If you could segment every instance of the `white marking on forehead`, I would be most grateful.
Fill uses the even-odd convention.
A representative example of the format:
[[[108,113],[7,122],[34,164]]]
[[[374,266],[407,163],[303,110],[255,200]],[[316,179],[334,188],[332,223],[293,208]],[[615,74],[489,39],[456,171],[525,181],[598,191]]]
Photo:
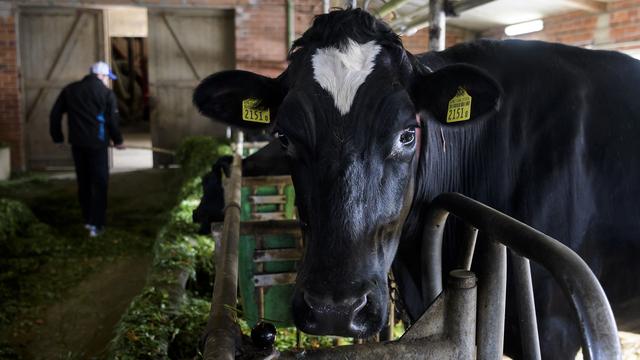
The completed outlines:
[[[331,47],[318,49],[312,58],[312,62],[314,74],[314,79],[318,82],[320,86],[331,94],[335,104],[341,115],[346,115],[349,111],[358,89],[365,81],[368,75],[373,71],[375,59],[381,48],[374,40],[364,44],[360,44],[350,39],[349,39],[346,45],[341,49]]]

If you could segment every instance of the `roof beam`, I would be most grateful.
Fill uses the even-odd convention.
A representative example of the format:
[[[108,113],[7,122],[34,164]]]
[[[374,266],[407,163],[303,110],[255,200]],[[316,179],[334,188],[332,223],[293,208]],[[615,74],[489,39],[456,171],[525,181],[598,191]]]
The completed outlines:
[[[599,0],[559,0],[563,3],[574,8],[594,13],[601,13],[606,11],[607,5],[605,1]]]

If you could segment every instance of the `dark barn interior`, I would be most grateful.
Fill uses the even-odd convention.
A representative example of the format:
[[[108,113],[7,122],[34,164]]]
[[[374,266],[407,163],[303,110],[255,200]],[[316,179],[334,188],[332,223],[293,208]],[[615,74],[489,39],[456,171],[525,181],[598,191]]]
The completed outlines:
[[[386,23],[412,55],[435,52],[479,40],[536,40],[584,49],[614,51],[640,60],[640,0],[190,0],[0,0],[0,359],[134,359],[291,358],[313,354],[329,359],[344,353],[346,358],[378,357],[373,344],[418,336],[408,331],[411,320],[399,296],[398,280],[389,270],[387,295],[391,301],[383,329],[372,336],[324,336],[297,330],[291,308],[298,273],[302,268],[308,224],[298,211],[302,198],[281,148],[291,154],[299,139],[286,137],[274,123],[279,111],[266,102],[255,105],[255,97],[276,98],[290,89],[272,87],[265,92],[247,78],[240,78],[218,108],[234,105],[233,112],[254,112],[243,134],[221,115],[217,122],[193,101],[195,88],[212,74],[237,69],[275,80],[303,50],[288,58],[292,43],[310,29],[316,16],[338,9],[359,9]],[[54,140],[54,110],[71,84],[89,76],[95,82],[74,99],[104,107],[91,120],[91,146],[81,145],[72,134],[72,107],[66,103],[60,125],[63,141]],[[640,334],[614,331],[623,359],[640,359]],[[81,165],[94,173],[83,193],[93,199],[89,205],[83,195],[78,147],[105,151]],[[229,302],[216,303],[214,289],[224,274],[234,278]],[[231,325],[236,346],[230,350],[211,333]],[[446,129],[429,136],[448,157],[447,146],[456,146]],[[639,298],[619,310],[638,328]],[[396,357],[419,358],[432,353],[393,342],[402,346]],[[461,86],[447,95],[464,110],[467,93]],[[327,87],[317,87],[311,98],[315,105],[333,96]],[[521,358],[553,358],[538,351],[520,353]],[[533,142],[537,134],[521,134],[521,143]],[[558,92],[554,88],[531,95],[542,98]],[[484,358],[473,337],[473,357]],[[112,115],[108,106],[112,94],[118,115]],[[312,304],[310,292],[299,296],[305,304]],[[93,66],[103,61],[108,71],[103,74]],[[624,186],[605,190],[617,194],[632,187]],[[102,206],[106,212],[99,221],[94,208]],[[589,358],[584,346],[575,359]],[[242,99],[233,91],[250,87]],[[235,251],[228,248],[232,237],[238,238]],[[619,70],[619,83],[632,80]],[[318,172],[316,178],[329,177],[330,170]],[[566,92],[587,93],[577,86]],[[627,229],[622,227],[609,231],[614,235]],[[421,335],[444,328],[430,327]],[[475,107],[483,99],[473,94]],[[495,356],[503,357],[502,342]],[[236,256],[231,264],[225,250]],[[506,68],[512,59],[502,59]],[[600,130],[608,134],[612,125]],[[393,86],[385,83],[380,92]],[[559,108],[578,105],[562,103]],[[366,176],[354,182],[366,183]]]

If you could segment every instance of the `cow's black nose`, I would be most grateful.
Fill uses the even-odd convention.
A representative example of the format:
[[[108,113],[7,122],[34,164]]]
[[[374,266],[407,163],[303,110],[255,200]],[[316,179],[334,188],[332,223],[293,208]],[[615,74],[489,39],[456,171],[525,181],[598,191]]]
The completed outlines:
[[[297,326],[305,332],[317,335],[333,335],[355,337],[362,337],[370,332],[370,326],[367,325],[371,320],[367,314],[371,315],[371,293],[368,291],[354,295],[336,297],[335,294],[328,294],[318,295],[312,292],[306,291],[301,291],[294,298],[293,308]]]

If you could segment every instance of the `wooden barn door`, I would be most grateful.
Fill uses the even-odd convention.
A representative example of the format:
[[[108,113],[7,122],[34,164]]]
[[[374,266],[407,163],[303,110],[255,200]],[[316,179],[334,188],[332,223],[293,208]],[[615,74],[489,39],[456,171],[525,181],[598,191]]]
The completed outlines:
[[[214,72],[234,68],[235,61],[234,48],[234,25],[232,12],[219,10],[153,10],[149,9],[149,75],[151,98],[151,134],[153,146],[157,147],[173,149],[186,137],[192,135],[224,136],[226,130],[225,126],[210,121],[199,114],[192,104],[192,94],[199,81]],[[154,165],[165,165],[171,162],[172,158],[165,155],[154,153]]]
[[[53,144],[49,134],[49,113],[57,97],[64,86],[71,82],[79,80],[88,73],[91,64],[99,60],[108,60],[105,55],[107,42],[103,20],[102,11],[89,9],[53,8],[32,8],[26,7],[19,10],[19,37],[22,83],[24,91],[23,102],[28,165],[31,169],[72,166],[70,151],[66,149],[60,149]],[[62,122],[66,137],[66,122]]]

